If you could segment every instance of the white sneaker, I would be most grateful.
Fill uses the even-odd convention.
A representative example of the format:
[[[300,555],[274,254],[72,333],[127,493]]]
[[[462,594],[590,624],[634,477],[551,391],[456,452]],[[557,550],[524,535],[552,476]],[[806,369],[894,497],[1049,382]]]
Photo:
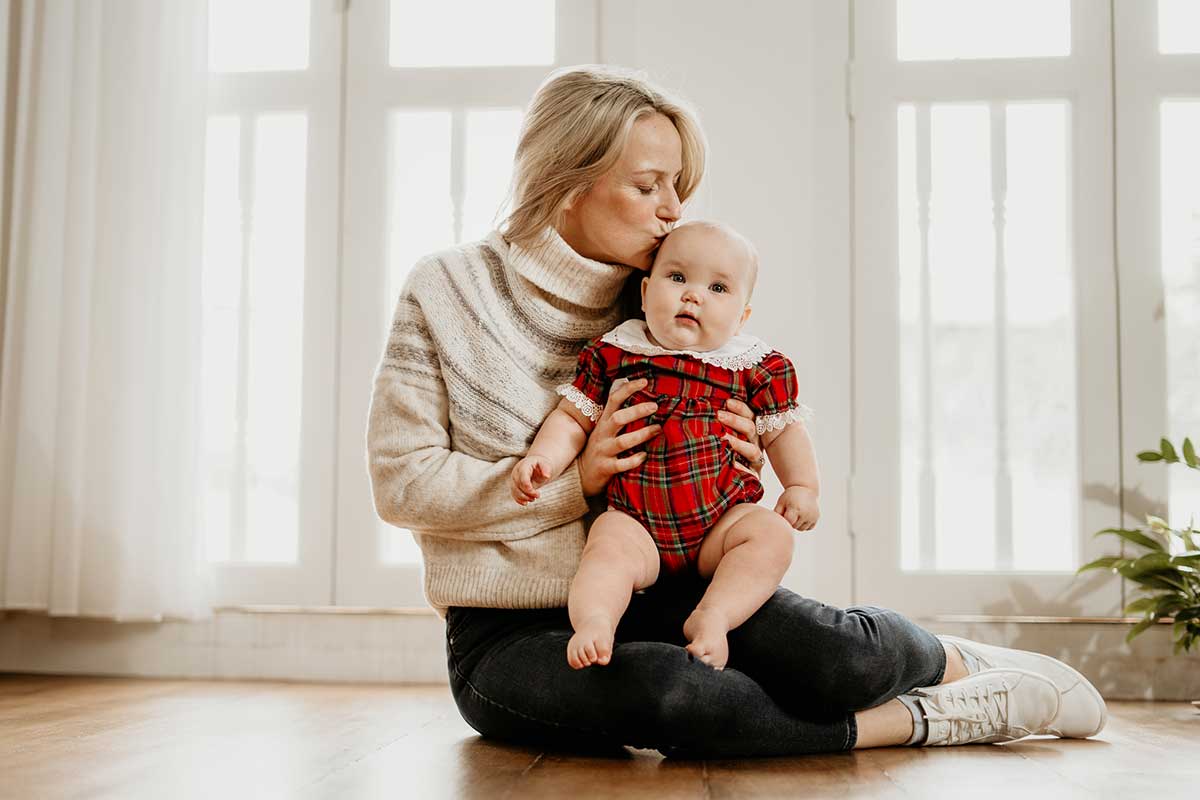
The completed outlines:
[[[1096,735],[1106,724],[1107,715],[1105,702],[1093,685],[1080,673],[1060,660],[1038,653],[984,644],[952,636],[938,636],[942,642],[956,646],[962,652],[968,652],[978,660],[982,669],[1015,668],[1031,671],[1052,680],[1061,695],[1059,714],[1040,732],[1067,738],[1085,738]]]
[[[1059,710],[1059,694],[1053,682],[1035,673],[1019,669],[993,669],[978,672],[954,682],[910,691],[925,712],[927,727],[926,746],[938,746],[1012,741],[1038,732],[1052,720]]]

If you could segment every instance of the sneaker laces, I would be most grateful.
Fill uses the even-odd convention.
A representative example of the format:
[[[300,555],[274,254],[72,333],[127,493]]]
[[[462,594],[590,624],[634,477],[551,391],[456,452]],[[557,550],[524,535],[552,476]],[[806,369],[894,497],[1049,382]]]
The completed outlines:
[[[963,686],[949,684],[934,692],[915,690],[911,692],[925,699],[926,722],[944,722],[948,724],[948,744],[968,743],[999,734],[1007,735],[1009,727],[1007,721],[1009,717],[1010,688],[1002,682],[995,684],[989,682]]]

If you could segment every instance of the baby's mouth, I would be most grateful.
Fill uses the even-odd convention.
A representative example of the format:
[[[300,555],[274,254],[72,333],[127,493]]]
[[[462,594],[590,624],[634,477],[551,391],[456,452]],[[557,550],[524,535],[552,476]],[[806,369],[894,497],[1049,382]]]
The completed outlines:
[[[699,323],[695,315],[690,312],[685,311],[680,313],[675,316],[676,321],[698,325]]]

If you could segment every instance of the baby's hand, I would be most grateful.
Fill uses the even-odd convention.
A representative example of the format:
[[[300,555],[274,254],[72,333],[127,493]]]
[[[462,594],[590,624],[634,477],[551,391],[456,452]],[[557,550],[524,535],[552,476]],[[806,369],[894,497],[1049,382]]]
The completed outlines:
[[[811,488],[800,486],[793,486],[786,489],[777,502],[775,511],[785,518],[794,529],[802,531],[811,530],[816,524],[820,516],[818,499],[816,494]]]
[[[530,455],[520,460],[515,466],[511,474],[511,491],[513,499],[520,505],[525,506],[540,496],[537,488],[545,484],[551,478],[549,461],[545,456],[537,455]]]

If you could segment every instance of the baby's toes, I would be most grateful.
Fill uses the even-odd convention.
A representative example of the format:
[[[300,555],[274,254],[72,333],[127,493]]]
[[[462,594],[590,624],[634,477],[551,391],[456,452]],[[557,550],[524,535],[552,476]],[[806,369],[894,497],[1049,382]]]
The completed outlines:
[[[570,666],[574,669],[581,669],[588,666],[584,656],[584,647],[578,636],[574,636],[569,642],[567,648],[567,659]]]

